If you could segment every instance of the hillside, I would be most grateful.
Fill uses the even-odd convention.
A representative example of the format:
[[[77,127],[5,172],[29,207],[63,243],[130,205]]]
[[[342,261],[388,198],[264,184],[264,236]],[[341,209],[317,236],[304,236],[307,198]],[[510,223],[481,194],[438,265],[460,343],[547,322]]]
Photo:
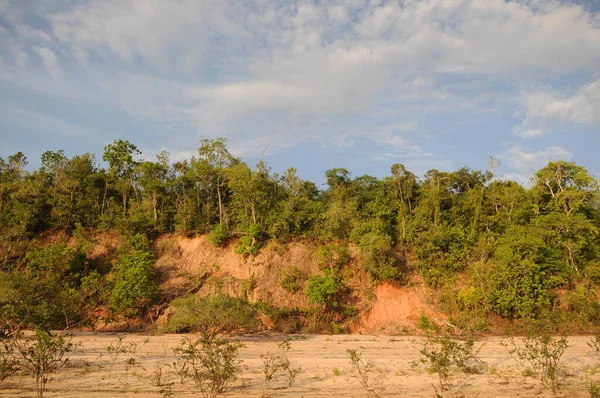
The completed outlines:
[[[416,327],[445,327],[457,333],[500,333],[509,328],[575,333],[593,330],[600,324],[600,184],[586,169],[573,162],[553,161],[536,173],[529,187],[496,176],[493,171],[480,171],[463,168],[450,172],[431,169],[420,179],[401,164],[392,164],[391,175],[380,179],[369,175],[352,177],[347,169],[336,168],[325,171],[326,187],[320,189],[314,182],[301,180],[293,167],[278,176],[261,160],[254,169],[228,152],[225,139],[202,140],[197,157],[171,164],[165,151],[155,161],[137,160],[139,149],[127,141],[117,140],[103,149],[108,168],[100,168],[90,153],[67,158],[63,151],[44,152],[40,169],[28,172],[26,155],[18,153],[0,162],[0,312],[2,324],[30,327],[113,327],[158,325],[174,316],[177,330],[194,330],[195,309],[219,303],[261,318],[262,326],[246,324],[252,330],[263,328],[288,332],[414,332]],[[491,170],[498,162],[490,158]]]

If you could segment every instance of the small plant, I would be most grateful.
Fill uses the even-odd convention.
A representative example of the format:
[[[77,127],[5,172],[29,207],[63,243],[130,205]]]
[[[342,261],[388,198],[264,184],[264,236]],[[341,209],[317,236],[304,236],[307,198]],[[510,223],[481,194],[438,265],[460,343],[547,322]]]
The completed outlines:
[[[17,360],[10,357],[8,344],[3,347],[0,347],[0,384],[9,377],[11,376],[19,370],[19,364]]]
[[[190,366],[188,359],[188,355],[184,350],[178,349],[173,350],[175,357],[175,361],[168,366],[171,367],[180,380],[180,383],[183,384],[186,378],[190,376],[189,370]]]
[[[307,275],[296,266],[293,266],[288,268],[284,268],[281,273],[281,279],[279,283],[282,288],[290,293],[295,294],[300,290],[302,282],[307,279]]]
[[[36,379],[36,389],[38,398],[42,398],[51,373],[55,373],[59,369],[66,365],[69,360],[67,354],[72,351],[73,345],[69,339],[65,339],[59,334],[55,335],[48,331],[36,327],[34,338],[26,340],[16,336],[10,345],[7,345],[7,350],[13,359],[17,361],[17,366],[33,374]]]
[[[377,370],[372,361],[366,361],[362,359],[362,353],[356,350],[350,349],[346,350],[350,358],[350,362],[354,370],[356,370],[359,376],[359,381],[361,385],[369,395],[376,397],[380,397],[385,388],[382,384],[381,375],[373,378],[374,374]]]
[[[588,385],[588,392],[590,396],[590,398],[600,398],[600,386],[593,382],[590,382]]]
[[[125,376],[128,376],[129,371],[134,368],[143,368],[138,358],[139,352],[143,346],[147,344],[150,340],[147,338],[142,341],[134,342],[126,342],[124,336],[118,336],[116,340],[106,347],[106,352],[109,357],[110,371],[120,356],[125,355],[126,357],[124,361],[125,365]]]
[[[341,375],[341,371],[337,368],[333,368],[332,371],[333,375],[335,376],[339,376]]]
[[[296,377],[299,372],[299,368],[293,368],[287,354],[291,348],[291,343],[289,338],[286,338],[277,345],[280,350],[280,354],[276,354],[269,352],[265,355],[260,355],[263,360],[263,368],[265,379],[265,387],[269,389],[270,383],[274,378],[276,380],[279,373],[284,372],[287,377],[287,386],[291,387]]]
[[[569,344],[565,336],[555,339],[549,336],[529,336],[522,339],[522,346],[518,346],[511,337],[509,348],[508,343],[503,343],[513,358],[522,366],[531,369],[533,376],[537,378],[549,389],[555,394],[560,390],[564,364],[561,360],[562,356]]]
[[[438,386],[434,385],[435,392],[436,396],[441,396],[441,392],[446,391],[456,386],[456,381],[454,371],[457,370],[464,374],[473,373],[481,373],[485,365],[477,356],[481,347],[475,349],[474,340],[470,339],[463,342],[453,340],[446,336],[439,336],[437,337],[429,337],[420,352],[422,356],[421,362],[429,365],[429,370],[438,375]]]
[[[589,342],[588,343],[589,346],[595,350],[596,354],[599,354],[600,356],[600,333],[597,333],[594,337],[594,339]]]
[[[185,377],[191,377],[201,392],[204,397],[209,398],[215,397],[225,392],[232,382],[235,381],[242,370],[242,362],[236,358],[242,345],[238,342],[231,343],[224,339],[216,338],[209,340],[200,338],[194,342],[188,338],[183,338],[179,347],[173,349],[173,351],[180,361],[185,361],[188,365],[188,371]]]

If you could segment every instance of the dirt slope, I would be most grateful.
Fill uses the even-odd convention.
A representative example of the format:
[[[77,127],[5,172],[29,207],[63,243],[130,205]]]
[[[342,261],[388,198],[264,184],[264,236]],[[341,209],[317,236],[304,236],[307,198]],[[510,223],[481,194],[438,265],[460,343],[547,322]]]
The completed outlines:
[[[206,236],[188,237],[173,235],[165,235],[158,239],[155,246],[158,258],[156,266],[161,278],[160,286],[162,294],[171,298],[184,294],[195,286],[202,285],[197,294],[206,295],[222,292],[234,296],[244,296],[253,302],[261,300],[276,307],[307,308],[310,304],[305,293],[306,281],[302,282],[300,292],[293,294],[280,287],[283,269],[293,266],[297,267],[308,276],[319,273],[319,268],[312,244],[300,242],[285,244],[270,243],[260,251],[256,257],[244,257],[235,253],[236,241],[231,242],[223,248],[215,248],[209,242]],[[360,268],[360,256],[357,250],[350,250],[351,259],[346,268],[346,274],[352,298],[359,312],[359,319],[352,324],[350,330],[359,333],[389,333],[414,332],[421,312],[433,319],[445,319],[445,316],[435,309],[434,305],[428,302],[426,290],[418,282],[412,287],[401,287],[388,283],[383,283],[373,287],[368,276]]]

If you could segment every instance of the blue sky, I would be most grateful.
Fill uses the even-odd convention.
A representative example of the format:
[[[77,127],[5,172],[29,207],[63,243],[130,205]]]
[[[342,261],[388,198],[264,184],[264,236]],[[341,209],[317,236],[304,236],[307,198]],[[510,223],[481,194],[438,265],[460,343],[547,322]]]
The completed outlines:
[[[402,163],[420,176],[429,169],[454,170],[463,166],[484,170],[490,155],[502,161],[498,173],[526,184],[533,173],[553,159],[576,161],[600,177],[600,0],[566,1],[542,0],[516,1],[493,0],[317,1],[241,1],[155,0],[58,1],[0,0],[0,158],[22,150],[36,168],[42,151],[63,149],[68,156],[92,151],[100,160],[103,146],[120,137],[138,145],[147,160],[167,148],[175,161],[195,155],[201,138],[227,137],[231,151],[253,165],[266,147],[264,158],[276,173],[294,165],[301,177],[322,183],[325,169],[345,166],[355,175],[388,176],[391,164]]]

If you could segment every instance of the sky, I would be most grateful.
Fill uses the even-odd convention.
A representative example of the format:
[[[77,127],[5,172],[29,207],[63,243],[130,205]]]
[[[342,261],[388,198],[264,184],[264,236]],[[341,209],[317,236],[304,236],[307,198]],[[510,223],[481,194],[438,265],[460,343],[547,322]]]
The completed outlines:
[[[464,166],[485,171],[490,155],[499,160],[498,176],[528,184],[534,173],[552,160],[575,161],[600,179],[600,0],[561,1],[537,0],[272,1],[130,0],[77,1],[59,0],[0,0],[0,158],[22,151],[28,156],[31,168],[39,167],[41,152],[64,149],[66,156],[94,152],[100,164],[104,146],[116,139],[127,139],[138,147],[149,161],[166,148],[175,162],[195,156],[202,138],[226,137],[230,151],[253,167],[262,156],[277,174],[295,166],[300,177],[321,183],[326,169],[344,167],[355,176],[369,174],[380,178],[390,174],[391,164],[401,163],[419,176],[431,168],[449,172]]]

